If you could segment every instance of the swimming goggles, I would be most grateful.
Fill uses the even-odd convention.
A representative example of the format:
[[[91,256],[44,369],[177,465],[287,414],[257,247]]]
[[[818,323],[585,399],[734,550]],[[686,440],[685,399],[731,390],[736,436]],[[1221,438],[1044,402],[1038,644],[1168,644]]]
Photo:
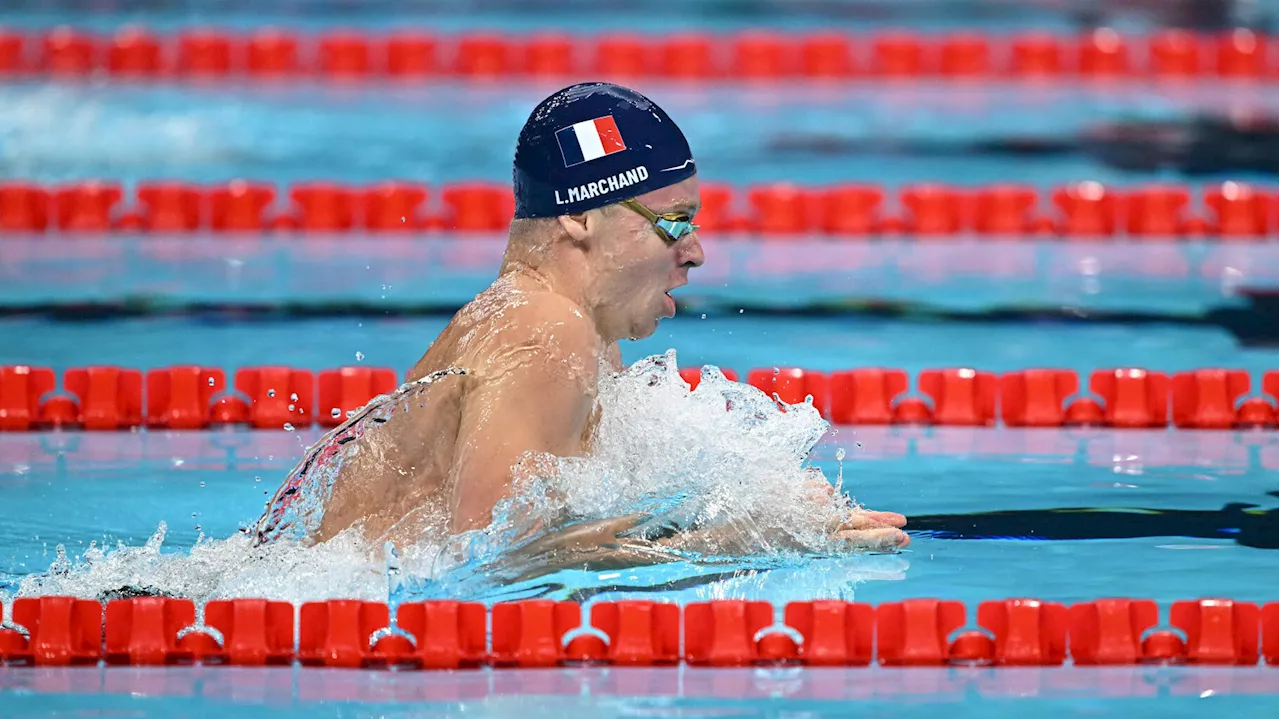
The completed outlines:
[[[683,213],[666,213],[658,215],[640,203],[635,198],[620,201],[620,203],[644,217],[662,232],[666,239],[673,243],[677,242],[685,236],[698,230],[699,226],[693,223],[688,215]]]

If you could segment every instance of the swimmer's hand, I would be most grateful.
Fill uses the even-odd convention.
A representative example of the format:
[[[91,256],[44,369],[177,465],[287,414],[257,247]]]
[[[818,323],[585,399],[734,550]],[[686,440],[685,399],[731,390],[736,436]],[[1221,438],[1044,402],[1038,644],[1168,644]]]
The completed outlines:
[[[852,510],[840,525],[835,528],[835,537],[852,544],[853,548],[871,551],[892,551],[904,548],[910,544],[910,537],[900,529],[906,524],[906,519],[903,515],[891,512],[872,511],[859,507]],[[825,501],[835,492],[835,488],[824,480],[810,480],[812,487],[810,495],[815,501]]]
[[[836,537],[854,544],[859,548],[875,551],[891,551],[904,548],[910,544],[910,537],[900,529],[906,524],[906,518],[901,514],[860,509],[852,510],[847,519],[836,531]]]

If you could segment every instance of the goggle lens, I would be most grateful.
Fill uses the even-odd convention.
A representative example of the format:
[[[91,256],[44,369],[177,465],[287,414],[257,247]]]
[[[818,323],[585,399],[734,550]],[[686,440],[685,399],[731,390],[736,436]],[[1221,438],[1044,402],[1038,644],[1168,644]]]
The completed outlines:
[[[664,217],[660,217],[653,223],[659,228],[673,241],[678,241],[685,236],[697,230],[698,226],[694,224],[686,217],[682,216],[681,218],[675,219]]]

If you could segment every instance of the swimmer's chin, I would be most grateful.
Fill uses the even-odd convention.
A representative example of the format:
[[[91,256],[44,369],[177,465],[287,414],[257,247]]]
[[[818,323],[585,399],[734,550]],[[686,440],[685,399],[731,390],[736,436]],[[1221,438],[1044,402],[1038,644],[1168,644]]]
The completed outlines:
[[[642,328],[634,328],[628,338],[632,341],[636,341],[646,339],[654,335],[659,327],[660,319],[654,319],[649,326]]]

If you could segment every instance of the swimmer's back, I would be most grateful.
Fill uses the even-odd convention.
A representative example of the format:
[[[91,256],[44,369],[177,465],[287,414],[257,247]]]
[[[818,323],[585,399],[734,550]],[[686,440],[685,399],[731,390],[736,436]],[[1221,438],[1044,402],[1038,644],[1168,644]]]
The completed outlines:
[[[556,454],[576,454],[588,438],[600,356],[615,357],[616,351],[602,346],[593,326],[571,300],[542,289],[533,281],[512,272],[462,308],[410,372],[409,381],[429,380],[423,390],[387,423],[361,435],[334,482],[317,538],[320,542],[360,522],[368,539],[410,542],[425,538],[437,539],[487,522],[493,502],[506,491],[509,482],[477,481],[476,476],[508,475],[515,458],[502,445],[527,441],[532,447],[552,442]],[[537,436],[520,437],[531,420],[537,425],[571,427],[576,434],[571,445]],[[534,398],[548,394],[544,380],[569,399],[562,403],[540,403]]]
[[[338,455],[327,461],[340,461],[315,539],[322,542],[359,522],[367,539],[385,539],[396,526],[412,515],[420,533],[427,536],[443,536],[447,518],[442,500],[456,436],[458,411],[467,378],[463,370],[448,369],[423,377],[420,385],[403,396],[391,414],[359,429]]]

